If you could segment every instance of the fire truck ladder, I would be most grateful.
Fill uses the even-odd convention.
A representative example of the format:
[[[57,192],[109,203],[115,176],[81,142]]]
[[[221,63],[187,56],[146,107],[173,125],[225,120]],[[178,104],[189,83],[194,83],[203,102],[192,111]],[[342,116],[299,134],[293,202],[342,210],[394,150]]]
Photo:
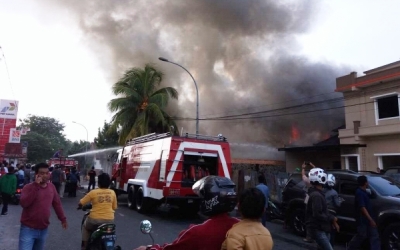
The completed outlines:
[[[217,136],[212,136],[196,134],[192,134],[186,133],[184,137],[189,138],[199,139],[213,141],[227,141],[227,138],[221,135],[221,134]]]
[[[132,145],[139,143],[151,141],[162,138],[165,138],[171,136],[171,133],[169,132],[161,134],[159,134],[153,133],[139,137],[135,138],[132,139],[127,141],[127,146]]]

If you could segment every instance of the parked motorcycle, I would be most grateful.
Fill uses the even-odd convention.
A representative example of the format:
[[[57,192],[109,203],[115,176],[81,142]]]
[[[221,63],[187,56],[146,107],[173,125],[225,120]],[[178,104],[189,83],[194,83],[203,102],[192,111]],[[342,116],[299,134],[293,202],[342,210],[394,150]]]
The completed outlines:
[[[116,239],[116,225],[113,223],[104,223],[106,224],[99,225],[95,231],[91,233],[91,235],[87,244],[86,250],[122,250],[121,246],[115,245]],[[84,223],[86,219],[89,215],[91,211],[87,211],[83,217],[81,224],[81,232],[83,229]],[[86,211],[92,209],[92,205],[88,204],[77,208]]]
[[[142,221],[141,221],[140,225],[140,229],[143,234],[149,234],[149,235],[152,240],[152,245],[147,245],[147,246],[146,250],[150,250],[151,248],[154,244],[154,240],[151,234],[152,229],[152,225],[150,221],[148,220],[144,220]]]
[[[284,218],[284,216],[282,212],[279,208],[270,198],[268,202],[268,207],[266,211],[267,215],[267,220],[270,221],[277,219],[279,220],[283,220]]]

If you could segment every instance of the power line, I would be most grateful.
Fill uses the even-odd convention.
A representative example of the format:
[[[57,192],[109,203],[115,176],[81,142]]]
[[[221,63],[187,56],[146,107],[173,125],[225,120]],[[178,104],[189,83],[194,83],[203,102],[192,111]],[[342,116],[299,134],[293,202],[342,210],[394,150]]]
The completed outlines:
[[[7,61],[5,56],[4,51],[0,45],[0,49],[2,52],[2,56],[3,56],[6,68],[7,75],[13,97],[14,97],[15,103],[17,109],[18,111],[18,105],[17,103],[15,94],[13,88],[11,81],[11,78],[9,72]]]
[[[271,110],[267,110],[255,112],[244,113],[236,115],[230,115],[217,117],[205,118],[201,118],[198,120],[232,120],[251,119],[256,118],[273,117],[277,116],[294,115],[298,113],[283,114],[279,114],[268,116],[239,117],[242,116],[246,116],[265,113],[281,111],[298,108],[312,105],[321,104],[327,104],[330,102],[336,102],[340,101],[354,97],[358,97],[360,92],[352,94],[354,95],[348,94],[345,99],[344,97],[336,98],[309,103],[297,105],[281,108]],[[320,110],[303,111],[299,114],[305,113],[322,111],[332,109],[336,109],[350,106],[354,106],[352,105],[347,105],[349,106],[343,105],[345,106],[333,107]],[[381,88],[373,90],[365,91],[362,93],[370,93],[382,91],[390,89],[393,89],[393,87],[384,87],[386,88]],[[173,119],[178,120],[191,120],[195,118],[181,117],[172,117]],[[369,103],[371,102],[362,103],[354,104],[355,106]]]

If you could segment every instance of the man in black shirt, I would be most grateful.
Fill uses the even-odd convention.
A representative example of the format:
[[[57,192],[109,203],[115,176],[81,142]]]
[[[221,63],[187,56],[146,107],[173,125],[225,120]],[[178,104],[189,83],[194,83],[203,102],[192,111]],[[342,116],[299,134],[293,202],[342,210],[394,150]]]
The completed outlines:
[[[94,167],[93,165],[91,169],[88,173],[89,179],[88,191],[89,193],[92,185],[94,187],[91,189],[95,189],[95,181],[96,173],[94,169]]]

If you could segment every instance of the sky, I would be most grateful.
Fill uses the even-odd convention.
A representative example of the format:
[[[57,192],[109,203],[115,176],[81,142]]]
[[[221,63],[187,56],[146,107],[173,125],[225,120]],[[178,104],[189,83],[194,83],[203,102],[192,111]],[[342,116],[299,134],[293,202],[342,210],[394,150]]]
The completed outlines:
[[[19,109],[18,118],[24,118],[29,114],[53,117],[65,125],[65,134],[69,140],[86,140],[86,131],[82,126],[72,123],[75,121],[85,126],[88,131],[88,137],[91,142],[105,120],[109,121],[112,115],[107,108],[107,103],[114,97],[111,92],[111,86],[117,79],[115,72],[115,56],[105,42],[101,45],[101,38],[93,39],[96,33],[85,30],[82,24],[82,13],[67,4],[58,7],[50,1],[28,0],[0,0],[0,85],[0,99],[15,99],[19,101]],[[300,55],[313,62],[340,66],[344,65],[352,71],[356,71],[361,75],[363,71],[400,60],[398,45],[400,41],[400,34],[397,28],[400,2],[393,0],[378,1],[366,0],[332,0],[330,1],[320,1],[313,11],[312,17],[306,19],[307,28],[289,37],[295,45],[289,47],[289,53]],[[195,105],[192,82],[185,75],[181,75],[183,97],[180,101],[188,101]],[[180,42],[171,42],[170,34],[166,31],[160,35],[169,43],[165,43],[165,51],[179,51]],[[225,72],[220,74],[229,81],[236,76]],[[166,74],[170,70],[179,71],[163,65]],[[185,55],[177,55],[176,60],[183,59]],[[263,46],[259,46],[260,52],[264,54]],[[237,91],[244,95],[245,90],[241,89]],[[264,41],[257,40],[260,44]],[[194,127],[194,122],[189,125]]]

